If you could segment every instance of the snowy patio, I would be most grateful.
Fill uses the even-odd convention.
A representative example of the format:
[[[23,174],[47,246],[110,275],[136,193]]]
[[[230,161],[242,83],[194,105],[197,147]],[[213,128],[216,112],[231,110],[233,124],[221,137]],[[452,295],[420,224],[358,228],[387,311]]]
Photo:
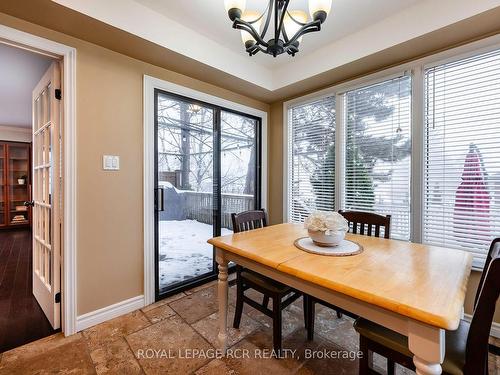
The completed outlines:
[[[213,226],[194,220],[159,221],[159,278],[160,290],[166,286],[174,284],[211,272],[213,267],[213,246],[206,241],[213,236]],[[222,228],[222,235],[233,233],[228,229]]]

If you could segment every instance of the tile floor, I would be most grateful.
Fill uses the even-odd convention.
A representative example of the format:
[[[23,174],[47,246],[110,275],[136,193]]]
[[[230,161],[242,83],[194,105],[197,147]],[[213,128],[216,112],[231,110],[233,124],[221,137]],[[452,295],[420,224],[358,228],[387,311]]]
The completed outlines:
[[[265,349],[271,348],[271,320],[262,314],[248,307],[245,308],[240,330],[230,329],[230,342],[233,358],[205,358],[214,354],[217,332],[217,312],[215,283],[211,283],[169,298],[152,305],[101,324],[69,337],[57,334],[7,352],[0,354],[0,374],[201,374],[264,374],[268,375],[291,374],[357,374],[358,368],[357,360],[343,359],[305,358],[312,350],[319,356],[323,353],[337,353],[344,357],[350,352],[356,352],[358,337],[352,327],[352,321],[348,318],[337,319],[332,311],[318,306],[315,341],[306,342],[303,326],[301,300],[293,304],[284,312],[284,348],[296,350],[293,356],[291,352],[283,359],[260,358],[269,354]],[[500,374],[500,357],[490,356],[490,374]],[[376,355],[375,364],[383,374],[384,360]],[[233,286],[230,290],[230,302],[234,303],[235,291]],[[197,355],[184,349],[196,349],[207,356]],[[397,374],[413,374],[406,369],[398,368]],[[230,306],[231,320],[235,306]]]

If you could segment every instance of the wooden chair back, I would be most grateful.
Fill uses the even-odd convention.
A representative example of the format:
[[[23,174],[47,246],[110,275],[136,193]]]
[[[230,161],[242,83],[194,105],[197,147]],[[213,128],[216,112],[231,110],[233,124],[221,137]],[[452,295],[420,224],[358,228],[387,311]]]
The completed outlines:
[[[499,297],[500,291],[500,243],[498,239],[493,241],[487,263],[483,272],[484,277],[481,278],[481,282],[479,286],[479,293],[470,326],[466,346],[466,357],[465,361],[464,374],[469,374],[488,375],[488,344],[491,327],[495,311],[496,303]]]
[[[487,257],[485,263],[483,271],[481,275],[480,281],[477,288],[474,303],[474,309],[476,305],[477,305],[480,294],[481,289],[484,283],[485,278],[486,276],[486,272],[492,259],[498,256],[500,252],[500,238],[495,238],[492,242],[489,249]]]
[[[384,228],[383,237],[387,239],[390,237],[390,231],[391,215],[387,215],[385,216],[369,212],[355,211],[347,211],[339,210],[338,212],[348,221],[351,233],[379,237],[381,237],[381,228]]]
[[[233,227],[233,232],[236,233],[261,228],[267,226],[267,215],[264,209],[254,210],[246,211],[239,213],[232,213],[231,216]]]

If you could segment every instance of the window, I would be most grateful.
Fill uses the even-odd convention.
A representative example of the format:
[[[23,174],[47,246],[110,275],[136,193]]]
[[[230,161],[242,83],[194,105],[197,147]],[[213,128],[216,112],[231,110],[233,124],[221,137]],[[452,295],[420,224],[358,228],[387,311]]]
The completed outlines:
[[[493,37],[451,50],[324,90],[317,99],[309,97],[306,102],[293,101],[288,108],[287,171],[286,220],[301,223],[312,210],[352,210],[373,212],[391,216],[391,237],[471,252],[474,257],[474,267],[482,268],[492,238],[500,237],[500,37]]]
[[[484,261],[491,240],[500,233],[500,50],[491,52],[429,68],[425,72],[424,196],[423,209],[423,242],[470,251],[475,254],[475,261],[477,265]]]
[[[293,222],[301,222],[312,210],[335,210],[335,97],[330,96],[313,102],[292,107],[289,114],[290,121],[289,125],[288,148],[289,152],[288,159],[288,186],[290,190],[288,196],[288,219]]]
[[[411,145],[410,141],[411,121],[411,77],[403,76],[376,84],[349,91],[344,94],[345,116],[345,153],[343,204],[344,209],[392,215],[391,222],[391,237],[408,240],[410,236],[410,163]]]

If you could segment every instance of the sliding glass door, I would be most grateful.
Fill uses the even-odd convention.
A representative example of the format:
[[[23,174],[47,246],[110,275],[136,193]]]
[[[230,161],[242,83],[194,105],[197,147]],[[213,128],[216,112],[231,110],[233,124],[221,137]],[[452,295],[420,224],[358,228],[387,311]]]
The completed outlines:
[[[155,95],[155,120],[156,142],[155,162],[156,174],[156,281],[157,299],[216,277],[216,268],[213,247],[206,242],[210,237],[232,233],[230,213],[259,208],[260,174],[260,119],[201,102],[156,90]]]

